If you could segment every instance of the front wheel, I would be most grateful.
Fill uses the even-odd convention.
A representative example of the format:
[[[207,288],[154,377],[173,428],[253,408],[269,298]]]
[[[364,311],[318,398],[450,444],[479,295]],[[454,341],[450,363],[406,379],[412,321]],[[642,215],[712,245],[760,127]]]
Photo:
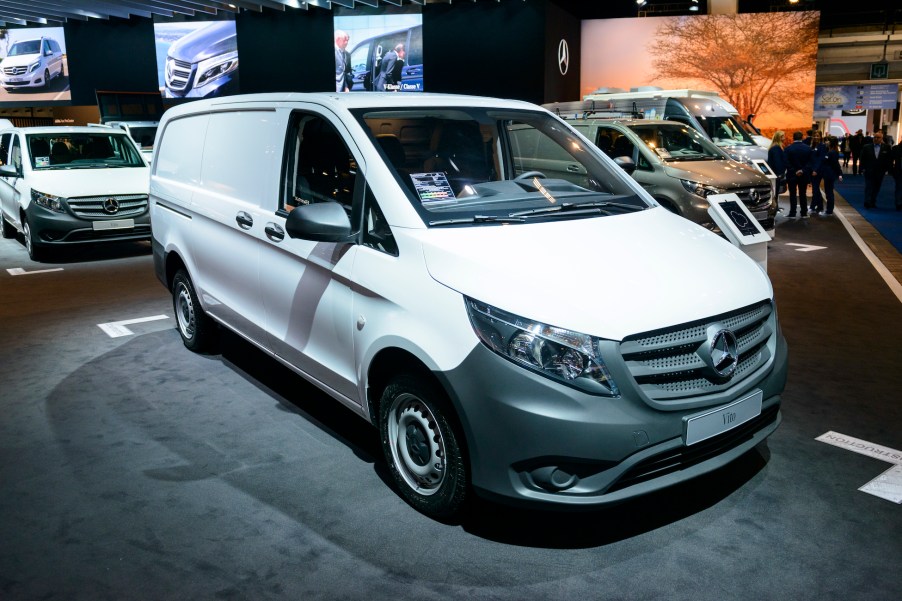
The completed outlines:
[[[45,69],[44,74],[44,80],[43,87],[45,88],[49,86],[50,84],[50,74],[49,69]]]
[[[40,262],[46,256],[45,248],[36,240],[27,218],[23,218],[23,236],[26,249],[31,260],[35,262]]]
[[[450,405],[437,385],[421,377],[410,375],[401,375],[392,380],[382,394],[380,405],[380,431],[383,450],[394,480],[401,494],[414,508],[431,517],[448,518],[457,513],[465,498],[467,487],[467,469],[457,434],[450,420]]]
[[[206,314],[200,304],[190,278],[185,270],[179,270],[174,278],[172,287],[173,305],[178,330],[185,346],[191,350],[197,352],[212,348],[216,340],[216,324]]]

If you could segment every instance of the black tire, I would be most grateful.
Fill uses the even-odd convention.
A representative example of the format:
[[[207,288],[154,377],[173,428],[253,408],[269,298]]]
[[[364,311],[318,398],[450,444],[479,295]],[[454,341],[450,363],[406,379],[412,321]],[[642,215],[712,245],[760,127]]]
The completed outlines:
[[[44,79],[43,88],[47,88],[50,84],[50,74],[49,69],[45,69],[44,74]]]
[[[23,227],[23,236],[26,249],[31,260],[35,262],[40,262],[44,260],[47,254],[46,249],[41,243],[36,240],[33,232],[27,218],[24,216],[22,221]]]
[[[197,295],[190,278],[185,270],[179,270],[173,280],[172,288],[173,304],[177,328],[185,346],[192,351],[197,352],[214,349],[217,339],[217,325],[206,314],[199,303]]]
[[[417,510],[433,518],[444,519],[454,516],[459,510],[467,495],[468,472],[461,446],[463,439],[452,425],[450,404],[436,384],[422,377],[404,374],[394,378],[384,390],[380,402],[380,436],[384,453],[392,476],[403,498]]]
[[[9,239],[14,238],[16,234],[16,230],[14,226],[9,223],[6,219],[0,216],[0,222],[2,222],[2,225],[0,225],[0,234],[2,234],[2,238]]]

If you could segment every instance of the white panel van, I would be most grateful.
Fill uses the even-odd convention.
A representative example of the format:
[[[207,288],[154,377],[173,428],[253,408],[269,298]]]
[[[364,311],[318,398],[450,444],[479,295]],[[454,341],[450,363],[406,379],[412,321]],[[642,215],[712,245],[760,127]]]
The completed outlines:
[[[304,377],[379,430],[385,457],[398,491],[414,508],[434,517],[452,516],[472,492],[506,501],[574,507],[612,504],[722,467],[754,447],[778,427],[788,359],[767,275],[738,249],[716,235],[665,210],[594,145],[550,112],[529,103],[462,96],[374,94],[265,94],[206,100],[169,109],[160,123],[149,186],[155,273],[171,292],[178,330],[189,350],[213,349],[220,326],[233,331]],[[544,172],[540,166],[550,156],[558,170]]]

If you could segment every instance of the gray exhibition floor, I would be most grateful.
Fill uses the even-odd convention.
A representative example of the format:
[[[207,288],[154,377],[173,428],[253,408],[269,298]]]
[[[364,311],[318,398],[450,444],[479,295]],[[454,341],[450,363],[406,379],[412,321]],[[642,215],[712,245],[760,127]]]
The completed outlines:
[[[184,348],[174,327],[169,297],[154,276],[147,244],[67,254],[62,264],[33,264],[19,242],[0,239],[0,599],[121,599],[417,599],[654,599],[667,600],[858,599],[896,601],[902,598],[902,505],[857,490],[893,466],[889,463],[815,440],[829,431],[902,450],[902,305],[856,246],[837,217],[781,222],[768,256],[782,326],[790,347],[790,373],[783,406],[783,423],[767,444],[708,477],[614,508],[578,514],[555,514],[476,503],[458,524],[428,520],[405,504],[390,487],[374,429],[232,335],[223,337],[223,355],[195,355]],[[167,317],[128,325],[133,334],[112,338],[98,324],[160,316]],[[807,252],[795,243],[827,247]]]

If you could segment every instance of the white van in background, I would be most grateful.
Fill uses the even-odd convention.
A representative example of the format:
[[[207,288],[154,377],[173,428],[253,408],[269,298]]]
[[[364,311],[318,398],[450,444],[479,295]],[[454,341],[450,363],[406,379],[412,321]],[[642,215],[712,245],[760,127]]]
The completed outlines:
[[[389,473],[402,496],[417,509],[436,518],[455,514],[471,492],[510,502],[527,502],[575,508],[615,503],[718,469],[756,446],[778,427],[788,359],[767,274],[740,250],[713,233],[660,207],[637,182],[568,124],[538,106],[518,101],[434,94],[285,94],[211,98],[170,108],[161,119],[149,185],[155,274],[171,293],[178,331],[189,350],[214,349],[219,325],[229,329],[318,386],[326,394],[378,428]]]

